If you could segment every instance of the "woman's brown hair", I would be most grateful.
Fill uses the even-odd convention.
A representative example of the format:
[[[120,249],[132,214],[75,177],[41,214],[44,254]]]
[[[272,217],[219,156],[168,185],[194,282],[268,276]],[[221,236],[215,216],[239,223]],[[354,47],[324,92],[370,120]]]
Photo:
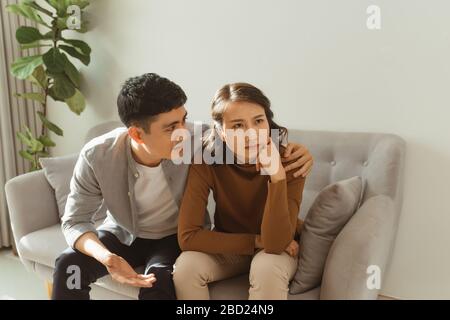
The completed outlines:
[[[274,115],[271,109],[271,103],[261,90],[250,84],[246,83],[234,83],[232,84],[227,84],[217,91],[212,102],[211,108],[213,124],[209,135],[206,136],[204,140],[204,147],[208,149],[213,154],[217,136],[217,129],[223,126],[223,117],[227,104],[235,102],[245,102],[257,104],[263,108],[268,121],[270,130],[277,129],[279,130],[279,141],[273,141],[283,144],[287,142],[288,131],[286,128],[279,125],[273,120]]]

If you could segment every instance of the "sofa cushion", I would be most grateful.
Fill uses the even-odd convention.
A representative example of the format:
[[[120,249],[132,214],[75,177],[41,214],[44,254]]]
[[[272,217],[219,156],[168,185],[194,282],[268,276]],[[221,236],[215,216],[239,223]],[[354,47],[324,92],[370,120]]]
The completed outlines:
[[[74,168],[78,157],[77,153],[72,155],[52,158],[40,158],[39,160],[42,167],[45,175],[49,183],[54,190],[58,208],[60,218],[64,213],[65,206],[70,189],[70,181],[72,177]]]
[[[65,241],[59,224],[31,233],[23,237],[19,243],[19,251],[21,258],[35,263],[35,271],[39,273],[45,279],[51,281],[56,258],[68,247]],[[244,300],[248,299],[248,292],[249,286],[248,273],[240,276],[209,284],[211,298],[215,300]],[[122,299],[126,297],[137,300],[139,289],[131,286],[121,284],[115,281],[108,275],[98,279],[92,288],[91,295],[92,299],[110,299],[117,298]],[[319,299],[320,289],[316,288],[300,295],[289,295],[289,300],[302,300]],[[144,267],[139,267],[135,269],[139,273],[144,272]],[[100,222],[96,222],[98,227]]]
[[[64,215],[65,207],[70,190],[70,182],[72,178],[74,169],[78,158],[78,154],[75,154],[66,156],[50,158],[40,158],[40,162],[47,180],[55,192],[55,197],[57,202],[59,215],[60,219]],[[95,214],[95,220],[103,220],[106,216],[106,206],[103,205]]]
[[[249,274],[244,274],[239,276],[209,284],[210,298],[213,300],[248,300],[249,280]],[[106,289],[108,289],[121,295],[129,297],[133,299],[137,299],[139,291],[139,289],[131,286],[121,284],[113,280],[108,274],[107,276],[100,278],[96,283],[96,285]],[[320,287],[317,287],[303,293],[302,294],[288,295],[288,300],[318,300],[320,296]],[[143,272],[143,268],[141,267],[136,269],[137,272]]]
[[[298,269],[290,286],[290,294],[298,294],[308,291],[320,285],[321,280],[328,253],[333,242],[336,237],[358,208],[361,200],[363,186],[361,177],[354,177],[349,179],[337,182],[326,187],[320,192],[314,201],[306,217],[300,239],[300,248]]]
[[[60,223],[31,233],[30,233],[20,239],[18,246],[18,250],[22,259],[29,260],[35,262],[54,268],[56,258],[68,247],[62,232]],[[98,227],[101,223],[101,221],[97,221],[94,226]]]

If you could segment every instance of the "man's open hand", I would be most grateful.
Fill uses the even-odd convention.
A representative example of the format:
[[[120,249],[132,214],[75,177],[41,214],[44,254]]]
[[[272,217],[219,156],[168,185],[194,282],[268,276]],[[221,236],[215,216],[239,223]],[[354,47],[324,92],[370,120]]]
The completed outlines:
[[[134,270],[128,263],[126,260],[119,256],[114,254],[110,254],[105,259],[103,263],[114,280],[122,284],[127,284],[136,287],[152,287],[154,282],[156,281],[154,274],[145,275],[141,274],[137,274]]]

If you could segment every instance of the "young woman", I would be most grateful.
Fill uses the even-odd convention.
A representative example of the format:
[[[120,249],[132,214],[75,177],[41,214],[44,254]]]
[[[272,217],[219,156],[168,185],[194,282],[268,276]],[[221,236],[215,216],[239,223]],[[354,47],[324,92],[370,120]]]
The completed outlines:
[[[233,164],[218,162],[209,165],[205,163],[191,165],[187,184],[180,211],[178,227],[178,241],[183,252],[177,259],[173,276],[178,299],[209,299],[208,284],[244,273],[250,272],[250,280],[249,299],[287,299],[289,283],[295,273],[297,266],[298,243],[294,240],[298,227],[303,223],[297,218],[299,210],[305,181],[303,177],[294,178],[292,174],[285,171],[276,145],[287,138],[287,130],[274,122],[269,100],[257,87],[244,83],[238,83],[225,86],[217,92],[212,104],[212,115],[214,126],[209,137],[205,142],[206,151],[223,144],[225,151],[231,152]],[[204,228],[206,209],[210,190],[212,190],[216,205],[214,216],[214,230],[208,230]],[[245,141],[241,148],[237,141]],[[279,132],[278,138],[274,135],[272,131]],[[242,139],[242,133],[249,133]]]

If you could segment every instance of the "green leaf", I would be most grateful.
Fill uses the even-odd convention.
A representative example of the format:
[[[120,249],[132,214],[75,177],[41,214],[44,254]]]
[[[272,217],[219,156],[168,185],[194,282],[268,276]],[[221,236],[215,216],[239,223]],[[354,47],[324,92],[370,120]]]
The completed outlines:
[[[28,79],[30,81],[38,86],[43,89],[46,89],[48,85],[48,79],[42,64],[35,69]]]
[[[79,33],[83,33],[82,34],[87,32],[88,30],[89,22],[87,21],[81,21],[81,27],[78,29],[73,30],[77,32]]]
[[[39,140],[45,147],[52,147],[56,146],[55,142],[54,142],[46,135],[44,135],[40,137]]]
[[[61,17],[67,15],[67,9],[69,5],[69,0],[47,0],[48,3],[57,11],[57,15]]]
[[[43,104],[45,103],[45,95],[42,93],[23,93],[21,94],[15,94],[16,97],[30,100],[37,101]]]
[[[42,112],[37,112],[42,122],[45,127],[59,136],[63,136],[63,130],[53,123],[48,120],[44,115]]]
[[[87,66],[90,62],[90,56],[82,53],[75,48],[70,46],[60,45],[59,48],[63,50],[73,57],[78,59],[84,64]]]
[[[67,21],[69,17],[58,17],[56,21],[57,28],[60,30],[68,30]]]
[[[69,0],[70,5],[76,5],[81,8],[79,9],[84,9],[86,7],[90,4],[88,0]]]
[[[52,40],[53,40],[54,36],[54,31],[52,30],[48,32],[43,35],[45,39]]]
[[[31,131],[28,127],[25,126],[26,133],[26,137],[27,135],[28,139],[32,139],[33,137],[33,135]]]
[[[17,29],[16,33],[16,37],[17,41],[21,44],[28,44],[44,39],[44,37],[39,31],[39,30],[33,27],[23,26],[22,26]]]
[[[27,127],[25,127],[25,129],[26,133],[24,134],[20,132],[17,133],[18,138],[26,145],[29,147],[27,151],[32,154],[34,154],[43,150],[44,149],[44,145],[37,139],[33,137],[31,130]]]
[[[37,10],[45,14],[50,17],[53,17],[53,13],[50,11],[44,8],[39,5],[34,1],[30,0],[28,0],[24,2],[24,4]]]
[[[32,154],[31,154],[27,151],[22,150],[20,151],[19,152],[20,156],[25,159],[30,161],[34,162],[35,160]]]
[[[27,44],[24,44],[20,46],[21,48],[21,50],[25,50],[29,49],[45,47],[52,47],[50,46],[52,45],[48,44],[41,43],[38,41]]]
[[[82,54],[87,55],[89,56],[91,53],[91,49],[89,45],[85,42],[80,40],[61,39],[66,43],[69,44],[80,50]]]
[[[44,145],[38,140],[34,138],[31,139],[32,144],[29,149],[29,152],[34,153],[32,154],[43,151],[44,147]]]
[[[26,79],[32,74],[35,69],[43,63],[43,59],[42,55],[34,55],[36,56],[32,56],[21,58],[20,58],[14,62],[11,66],[11,73],[16,77],[22,80]]]
[[[65,59],[66,59],[64,71],[67,76],[72,82],[76,88],[79,88],[80,86],[80,74],[77,68],[72,64],[68,58],[64,55]]]
[[[71,111],[78,115],[79,115],[85,110],[86,104],[85,99],[82,93],[78,90],[77,89],[75,95],[70,98],[65,100]]]
[[[19,15],[20,15],[28,19],[36,22],[49,28],[50,28],[43,20],[34,8],[31,7],[25,3],[21,3],[19,4],[15,4],[7,5],[6,8],[9,12]]]
[[[53,87],[50,87],[48,91],[48,95],[55,101],[65,102],[65,100],[58,97],[55,93],[53,89]]]
[[[16,134],[19,139],[23,144],[27,146],[31,146],[31,139],[21,132],[17,132]]]
[[[61,53],[57,48],[53,48],[43,55],[43,61],[49,71],[53,73],[59,73],[64,71],[66,60],[63,53]]]
[[[53,86],[51,87],[51,91],[52,97],[55,96],[58,100],[59,101],[63,101],[71,97],[76,93],[76,89],[74,85],[70,79],[63,73],[60,73],[56,74],[52,74],[52,76],[54,80]]]

